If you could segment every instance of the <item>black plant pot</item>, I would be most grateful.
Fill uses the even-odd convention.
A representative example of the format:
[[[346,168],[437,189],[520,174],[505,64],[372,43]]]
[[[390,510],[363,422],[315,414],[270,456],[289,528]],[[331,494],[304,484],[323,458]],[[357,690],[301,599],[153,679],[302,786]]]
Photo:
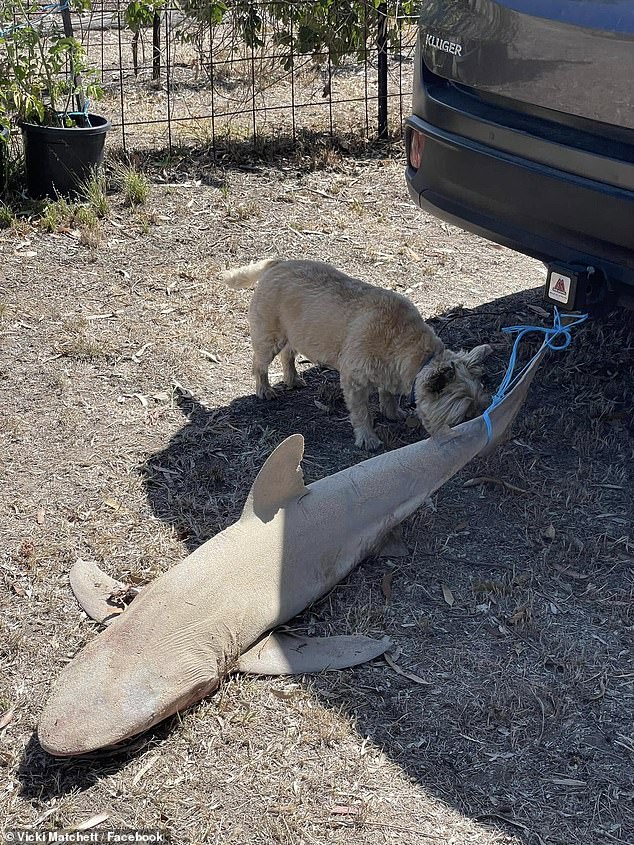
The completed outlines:
[[[89,127],[74,127],[70,128],[46,126],[28,123],[23,123],[21,127],[23,137],[28,193],[35,198],[78,193],[103,162],[106,133],[112,127],[107,119],[98,115],[88,114]]]

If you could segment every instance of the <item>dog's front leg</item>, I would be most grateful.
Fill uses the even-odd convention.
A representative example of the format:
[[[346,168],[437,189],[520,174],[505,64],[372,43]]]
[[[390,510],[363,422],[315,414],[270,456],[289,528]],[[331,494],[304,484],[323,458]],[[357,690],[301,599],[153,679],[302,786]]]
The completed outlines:
[[[370,387],[367,383],[363,384],[346,374],[341,373],[341,384],[346,404],[350,414],[350,419],[355,435],[355,444],[360,448],[375,450],[383,446],[382,442],[373,429],[372,417],[368,406]]]
[[[393,421],[404,419],[408,414],[400,408],[398,398],[395,394],[383,389],[379,389],[379,399],[381,412],[386,419]]]

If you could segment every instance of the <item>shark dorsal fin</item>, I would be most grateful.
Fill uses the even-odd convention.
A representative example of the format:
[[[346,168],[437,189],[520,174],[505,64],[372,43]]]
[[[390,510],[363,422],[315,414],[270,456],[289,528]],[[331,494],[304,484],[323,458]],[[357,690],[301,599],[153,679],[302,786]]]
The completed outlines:
[[[241,520],[255,516],[263,522],[269,522],[283,505],[306,494],[307,490],[300,465],[304,449],[304,440],[302,435],[294,434],[284,440],[270,455],[260,470],[249,493],[241,516]]]

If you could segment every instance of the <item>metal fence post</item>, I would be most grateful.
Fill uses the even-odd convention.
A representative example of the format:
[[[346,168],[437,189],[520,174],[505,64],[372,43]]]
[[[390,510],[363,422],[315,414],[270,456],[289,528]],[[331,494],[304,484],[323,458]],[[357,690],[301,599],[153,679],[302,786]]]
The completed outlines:
[[[385,140],[388,136],[388,56],[387,52],[388,44],[388,2],[381,2],[377,10],[378,16],[377,38],[378,56],[378,137]]]
[[[160,27],[161,23],[160,12],[155,11],[153,17],[153,71],[152,76],[153,80],[159,80],[161,72],[160,32]]]

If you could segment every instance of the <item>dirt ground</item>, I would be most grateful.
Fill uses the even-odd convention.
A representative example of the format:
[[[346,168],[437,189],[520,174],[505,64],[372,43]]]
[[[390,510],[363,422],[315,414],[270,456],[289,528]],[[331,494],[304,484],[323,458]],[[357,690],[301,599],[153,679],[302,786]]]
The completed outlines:
[[[542,266],[420,213],[406,195],[400,149],[389,153],[349,155],[327,151],[226,167],[178,156],[151,166],[152,192],[146,205],[127,209],[116,192],[99,234],[88,238],[70,226],[46,234],[29,221],[0,233],[1,426],[0,815],[4,828],[69,828],[108,814],[95,830],[138,827],[170,830],[175,844],[452,843],[456,845],[621,845],[634,842],[632,419],[634,327],[632,313],[622,311],[579,327],[569,350],[546,357],[510,438],[491,457],[474,460],[403,526],[410,556],[399,560],[371,559],[291,624],[297,632],[388,634],[403,677],[382,659],[352,670],[300,678],[229,677],[217,694],[144,736],[125,753],[59,761],[44,754],[34,732],[51,684],[68,658],[98,633],[70,594],[66,573],[78,557],[94,561],[115,577],[147,583],[238,517],[255,474],[273,447],[293,431],[306,437],[304,472],[309,482],[368,457],[355,447],[335,374],[305,365],[308,387],[265,404],[253,397],[246,292],[230,292],[215,280],[221,268],[273,255],[321,258],[374,283],[408,294],[450,347],[492,343],[485,383],[495,388],[504,373],[512,341],[500,329],[517,323],[551,323],[541,303]],[[418,428],[378,420],[387,449],[424,436]]]

